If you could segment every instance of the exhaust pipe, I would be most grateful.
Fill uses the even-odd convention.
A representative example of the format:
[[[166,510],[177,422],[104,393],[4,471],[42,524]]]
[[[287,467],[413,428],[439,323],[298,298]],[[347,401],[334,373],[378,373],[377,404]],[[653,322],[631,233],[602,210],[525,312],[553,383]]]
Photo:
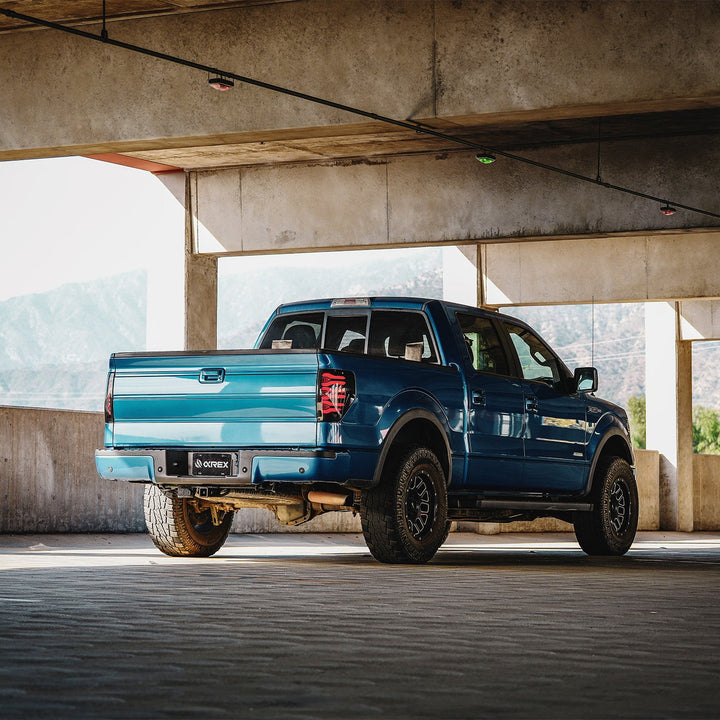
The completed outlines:
[[[350,495],[346,494],[335,493],[313,490],[308,493],[308,502],[324,505],[331,505],[342,506],[347,505]]]

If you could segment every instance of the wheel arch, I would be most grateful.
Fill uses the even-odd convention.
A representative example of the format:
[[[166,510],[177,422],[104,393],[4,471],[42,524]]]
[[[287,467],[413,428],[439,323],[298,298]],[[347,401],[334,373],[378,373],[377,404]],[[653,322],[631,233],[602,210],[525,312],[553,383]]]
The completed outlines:
[[[446,476],[446,481],[449,485],[452,473],[452,456],[450,444],[445,429],[439,419],[429,411],[422,409],[413,409],[403,414],[390,428],[383,443],[373,479],[373,485],[378,486],[385,465],[392,451],[400,447],[412,445],[420,445],[428,448],[436,455]]]
[[[606,433],[600,441],[594,454],[585,490],[586,495],[591,492],[597,469],[601,461],[609,457],[618,457],[626,460],[634,471],[635,462],[632,448],[625,433],[615,427],[611,427]]]

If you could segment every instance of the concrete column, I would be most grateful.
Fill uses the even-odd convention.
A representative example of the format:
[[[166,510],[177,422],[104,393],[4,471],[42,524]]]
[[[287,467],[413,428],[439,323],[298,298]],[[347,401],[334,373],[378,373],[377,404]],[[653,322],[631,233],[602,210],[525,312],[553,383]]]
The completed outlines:
[[[681,340],[679,303],[658,303],[646,304],[646,393],[647,425],[646,448],[660,451],[660,524],[662,529],[688,531],[693,531],[693,471],[692,428],[692,355],[690,342]]]
[[[161,262],[156,262],[148,267],[147,296],[146,348],[149,351],[168,351],[181,350],[184,346],[184,255],[182,251],[184,245],[183,234],[177,234],[177,245],[173,244],[172,252],[167,252]],[[185,198],[185,173],[180,172],[158,176],[158,178],[184,209]]]
[[[197,254],[197,247],[190,177],[186,174],[185,193],[186,221],[185,226],[185,350],[212,350],[217,348],[217,257]]]
[[[462,246],[444,246],[442,255],[443,259],[443,300],[460,303],[471,306],[476,306],[480,304],[479,286],[479,267],[478,263],[479,257],[477,245],[466,245]]]

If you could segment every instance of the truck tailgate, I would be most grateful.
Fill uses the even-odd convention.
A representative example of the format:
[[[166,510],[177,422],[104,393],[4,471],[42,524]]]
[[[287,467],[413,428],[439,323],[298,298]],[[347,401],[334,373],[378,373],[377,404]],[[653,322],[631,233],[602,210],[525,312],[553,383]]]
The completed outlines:
[[[318,355],[312,351],[291,350],[282,352],[254,350],[195,354],[117,354],[112,357],[110,369],[114,370],[113,397],[114,422],[108,429],[114,447],[268,447],[280,445],[287,447],[312,446],[316,444]]]

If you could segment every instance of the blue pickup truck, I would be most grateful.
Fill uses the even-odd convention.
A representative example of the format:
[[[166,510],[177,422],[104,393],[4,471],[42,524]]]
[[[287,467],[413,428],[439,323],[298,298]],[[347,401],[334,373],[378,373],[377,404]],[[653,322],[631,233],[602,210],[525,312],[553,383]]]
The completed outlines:
[[[553,351],[526,323],[503,314],[436,300],[384,298],[349,298],[295,303],[279,307],[269,319],[253,350],[116,354],[111,357],[105,404],[105,448],[96,451],[96,466],[101,478],[144,483],[146,524],[156,546],[167,555],[210,556],[224,544],[237,509],[261,507],[273,511],[281,524],[298,525],[330,510],[359,513],[368,548],[379,561],[391,563],[422,563],[430,560],[447,537],[451,521],[507,522],[553,516],[573,523],[580,546],[590,555],[622,555],[632,546],[638,519],[638,498],[627,415],[621,408],[595,397],[597,371],[587,366],[571,372]]]

